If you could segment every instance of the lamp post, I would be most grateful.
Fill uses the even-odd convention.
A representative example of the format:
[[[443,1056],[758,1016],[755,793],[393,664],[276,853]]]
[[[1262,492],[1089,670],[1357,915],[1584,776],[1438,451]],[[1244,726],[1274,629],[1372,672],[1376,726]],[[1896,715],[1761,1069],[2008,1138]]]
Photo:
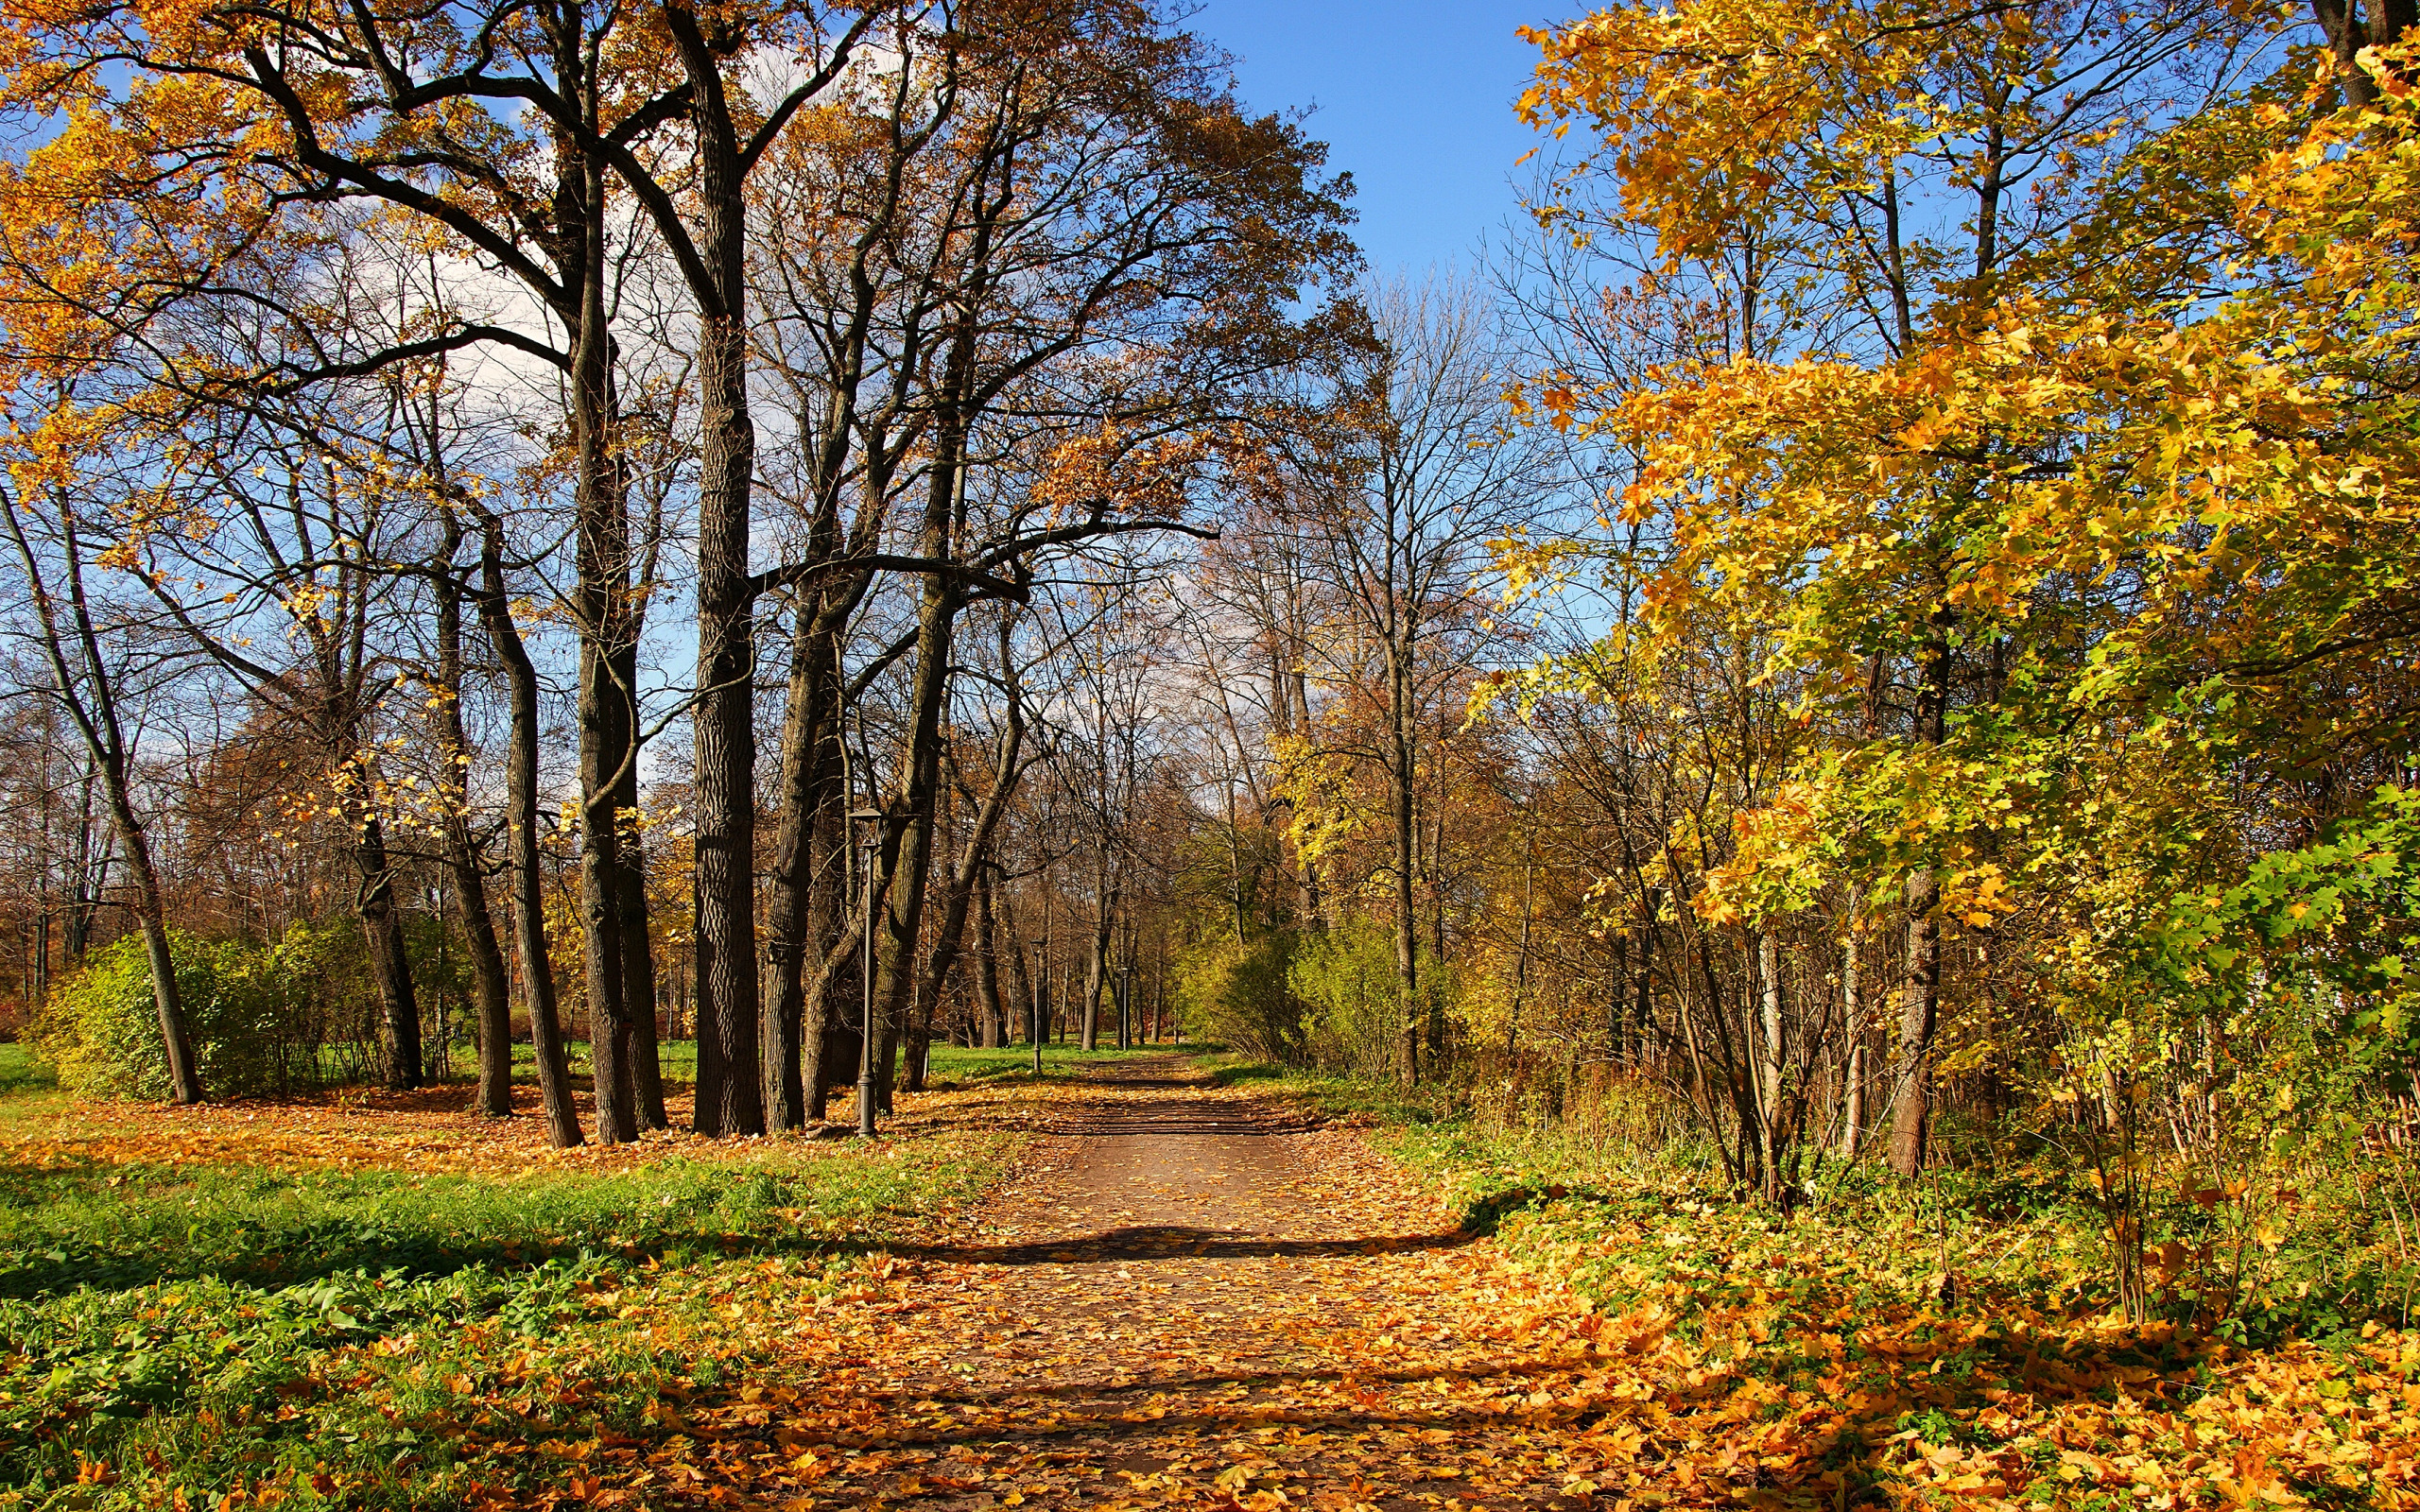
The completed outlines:
[[[1029,1040],[1033,1053],[1033,1070],[1038,1076],[1043,1071],[1043,1027],[1047,980],[1046,941],[1036,941],[1033,946],[1035,960],[1032,1001],[1029,1009]]]
[[[857,1132],[860,1138],[873,1139],[875,1135],[873,1050],[874,1027],[874,926],[875,868],[881,838],[880,828],[873,828],[859,841],[864,885],[863,931],[861,949],[863,959],[863,996],[861,1024],[860,1072],[857,1081]],[[870,808],[851,813],[851,820],[878,821],[884,817],[882,810]]]
[[[1119,971],[1118,1010],[1119,1014],[1119,1046],[1121,1050],[1132,1048],[1132,987],[1133,966],[1130,962],[1121,964]]]

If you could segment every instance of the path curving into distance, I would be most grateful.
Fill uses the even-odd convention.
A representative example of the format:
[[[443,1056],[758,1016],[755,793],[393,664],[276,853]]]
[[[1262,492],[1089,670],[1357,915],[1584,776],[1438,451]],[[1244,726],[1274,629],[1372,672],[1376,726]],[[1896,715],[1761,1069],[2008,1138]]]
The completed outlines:
[[[1613,1505],[1590,1494],[1637,1450],[1638,1436],[1604,1420],[1602,1322],[1468,1234],[1349,1129],[1327,1125],[1295,1103],[1244,1090],[1213,1088],[1181,1057],[1129,1061],[1054,1093],[1026,1168],[960,1235],[891,1252],[889,1276],[799,1320],[795,1347],[764,1377],[685,1409],[693,1434],[677,1496],[705,1505],[966,1509],[1001,1506],[1414,1508]]]

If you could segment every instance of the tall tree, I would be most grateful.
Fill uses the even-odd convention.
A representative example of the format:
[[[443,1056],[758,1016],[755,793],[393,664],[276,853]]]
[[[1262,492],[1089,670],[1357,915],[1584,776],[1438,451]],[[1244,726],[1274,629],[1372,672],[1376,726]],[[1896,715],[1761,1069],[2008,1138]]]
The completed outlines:
[[[1210,460],[1197,425],[1223,436],[1258,379],[1298,363],[1331,328],[1289,310],[1306,281],[1350,259],[1336,187],[1317,173],[1323,150],[1284,121],[1243,115],[1203,43],[1135,7],[1072,2],[1043,10],[961,16],[959,193],[937,229],[950,274],[934,353],[926,462],[909,539],[918,586],[901,767],[879,857],[885,884],[875,992],[885,1024],[896,1025],[910,996],[930,870],[953,645],[959,614],[983,596],[1020,596],[1038,556],[1101,536],[1189,529],[1181,517],[1193,476]],[[980,487],[987,455],[1010,458],[1008,487]]]
[[[38,548],[18,492],[0,490],[0,504],[31,601],[37,645],[51,676],[44,693],[67,715],[87,748],[112,819],[134,890],[133,909],[143,938],[172,1098],[182,1105],[203,1101],[203,1085],[179,988],[168,935],[164,894],[149,838],[134,796],[134,753],[128,739],[120,704],[125,692],[120,663],[107,655],[86,579],[89,548],[64,488],[55,492],[48,551]],[[56,568],[56,587],[44,558]]]
[[[36,114],[73,110],[60,154],[120,164],[122,193],[225,221],[204,259],[274,232],[299,209],[360,198],[396,207],[441,229],[462,256],[519,283],[569,339],[437,312],[425,328],[381,351],[330,354],[305,342],[272,373],[213,376],[213,389],[365,370],[432,352],[494,342],[537,355],[565,373],[579,498],[578,621],[583,635],[583,765],[587,842],[582,870],[593,1005],[606,1025],[598,1060],[600,1133],[627,1138],[636,1120],[633,1074],[619,919],[644,893],[616,878],[618,776],[632,771],[633,612],[606,307],[608,182],[619,182],[660,240],[697,309],[703,458],[699,517],[700,971],[707,989],[700,1126],[722,1132],[756,1125],[754,1077],[723,1078],[726,1058],[754,1059],[749,782],[747,517],[752,445],[745,393],[742,182],[801,107],[837,77],[877,12],[860,11],[829,37],[820,9],[791,5],[740,18],[668,5],[640,12],[578,3],[393,14],[302,2],[264,12],[206,9],[165,25],[143,4],[105,4],[62,26],[48,17],[19,18],[26,47],[9,83],[8,105]],[[190,255],[170,278],[151,278],[113,318],[129,321],[207,284]],[[776,53],[803,60],[800,77],[760,102],[741,72]],[[316,314],[287,289],[259,284],[250,298],[307,332]],[[211,107],[182,113],[148,109],[151,86],[169,79]],[[634,50],[643,25],[672,40],[672,57]],[[688,150],[657,150],[676,123]],[[71,308],[77,292],[51,281]]]

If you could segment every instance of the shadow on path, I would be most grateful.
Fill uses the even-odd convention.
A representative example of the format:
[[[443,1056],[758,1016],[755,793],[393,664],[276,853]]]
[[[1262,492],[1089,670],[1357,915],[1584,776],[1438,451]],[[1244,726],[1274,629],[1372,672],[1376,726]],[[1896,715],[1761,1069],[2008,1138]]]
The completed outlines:
[[[1471,1244],[1477,1236],[1460,1231],[1322,1239],[1283,1239],[1243,1236],[1234,1231],[1170,1226],[1134,1226],[1086,1235],[1064,1235],[1045,1240],[1003,1246],[890,1246],[885,1252],[900,1258],[1008,1266],[1152,1258],[1354,1258],[1456,1248]]]

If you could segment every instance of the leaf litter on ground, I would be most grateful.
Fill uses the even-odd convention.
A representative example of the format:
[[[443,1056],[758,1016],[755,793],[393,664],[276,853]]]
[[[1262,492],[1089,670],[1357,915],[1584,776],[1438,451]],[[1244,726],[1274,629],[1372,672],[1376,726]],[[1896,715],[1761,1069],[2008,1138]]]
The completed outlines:
[[[1829,1241],[1822,1225],[1737,1220],[1708,1209],[1643,1221],[1635,1209],[1551,1198],[1483,1238],[1462,1229],[1445,1191],[1381,1156],[1360,1133],[1255,1089],[1171,1088],[1149,1076],[1067,1103],[999,1201],[963,1211],[946,1242],[893,1251],[890,1263],[796,1314],[788,1346],[742,1384],[692,1399],[675,1471],[620,1487],[635,1498],[704,1505],[990,1507],[2000,1506],[2412,1505],[2420,1421],[2420,1338],[2374,1329],[2363,1338],[2246,1352],[2164,1327],[2126,1329],[2009,1297],[1944,1297]]]
[[[160,1277],[117,1288],[38,1286],[20,1265],[0,1301],[0,1441],[15,1504],[931,1507],[2065,1506],[2413,1505],[2420,1441],[2420,1336],[2393,1331],[2245,1351],[2166,1327],[2127,1330],[1981,1284],[1945,1296],[1852,1235],[1700,1203],[1546,1196],[1477,1236],[1448,1186],[1387,1157],[1365,1133],[1259,1087],[1212,1088],[1177,1062],[1141,1062],[1080,1080],[1001,1081],[914,1098],[877,1147],[675,1139],[550,1160],[528,1126],[455,1126],[411,1105],[126,1112],[7,1143],[14,1258],[30,1245],[77,1242],[20,1205],[36,1190],[223,1217],[268,1189],[370,1208],[385,1225],[354,1249],[307,1225],[269,1250],[191,1221],[185,1239],[142,1238]],[[468,1206],[465,1264],[426,1228]],[[417,1265],[343,1264],[382,1243]]]

